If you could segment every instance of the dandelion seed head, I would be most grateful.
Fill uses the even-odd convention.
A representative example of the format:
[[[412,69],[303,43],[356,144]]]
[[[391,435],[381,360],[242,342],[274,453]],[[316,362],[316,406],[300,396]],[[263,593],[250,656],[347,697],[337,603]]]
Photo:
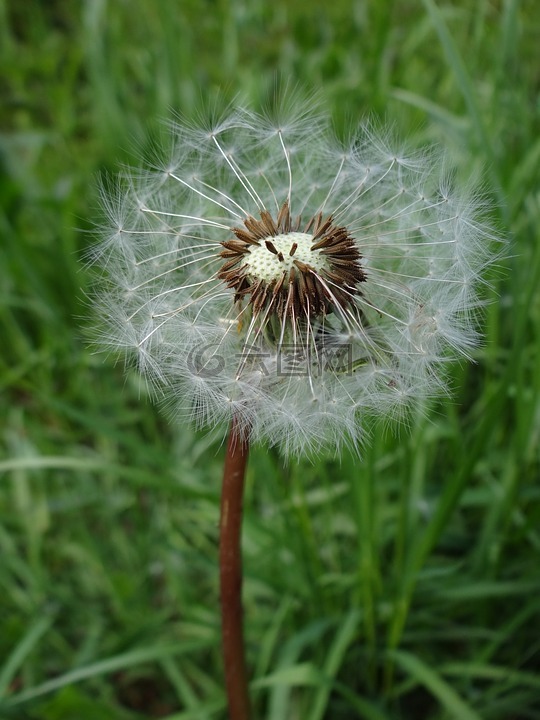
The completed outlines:
[[[235,416],[241,429],[254,440],[279,446],[286,455],[299,455],[362,444],[369,433],[370,418],[403,419],[410,408],[446,391],[446,364],[454,355],[468,356],[479,340],[476,328],[483,271],[493,262],[494,231],[485,221],[485,203],[472,187],[457,188],[444,156],[436,150],[408,152],[390,133],[367,123],[351,133],[345,142],[336,141],[327,118],[308,104],[288,100],[272,112],[260,113],[241,107],[196,123],[180,121],[172,125],[172,149],[167,157],[155,157],[150,168],[123,174],[117,185],[103,184],[102,203],[108,223],[90,257],[103,271],[96,293],[96,307],[102,319],[101,345],[136,357],[138,368],[167,403],[199,425],[218,426]]]

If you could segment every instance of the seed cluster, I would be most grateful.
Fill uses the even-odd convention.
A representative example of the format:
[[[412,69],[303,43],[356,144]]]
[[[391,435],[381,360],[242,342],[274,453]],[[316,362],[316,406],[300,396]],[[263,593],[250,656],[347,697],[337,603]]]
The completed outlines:
[[[337,141],[329,119],[299,95],[285,96],[263,115],[243,107],[205,119],[203,126],[175,123],[171,155],[155,162],[156,170],[128,172],[117,187],[103,187],[103,207],[108,219],[100,244],[91,251],[103,277],[95,302],[103,323],[99,338],[104,349],[132,350],[151,387],[199,425],[218,426],[236,420],[248,439],[277,445],[286,456],[316,454],[326,448],[338,453],[342,445],[362,446],[371,417],[400,418],[410,409],[446,391],[447,362],[456,352],[467,358],[479,342],[473,319],[483,304],[477,282],[499,254],[493,254],[497,233],[486,222],[483,194],[455,187],[448,159],[433,149],[410,156],[391,135],[370,125],[353,128],[343,143]]]
[[[223,249],[220,254],[225,261],[218,274],[235,293],[235,301],[240,302],[248,295],[254,314],[264,310],[266,314],[275,313],[280,317],[304,317],[308,319],[323,316],[338,308],[343,309],[349,305],[353,297],[360,294],[358,284],[366,280],[366,275],[360,263],[361,253],[346,228],[334,225],[331,216],[324,219],[320,212],[311,218],[301,231],[301,217],[292,219],[288,202],[284,202],[275,221],[267,210],[260,211],[260,221],[251,216],[246,217],[243,228],[237,227],[231,229],[237,238],[222,242]]]

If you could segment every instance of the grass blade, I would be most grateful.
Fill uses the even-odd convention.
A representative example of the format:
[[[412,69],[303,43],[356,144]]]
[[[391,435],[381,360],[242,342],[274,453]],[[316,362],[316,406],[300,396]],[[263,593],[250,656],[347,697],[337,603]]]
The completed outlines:
[[[439,674],[425,664],[417,657],[407,652],[394,650],[389,652],[391,659],[420,684],[426,688],[441,704],[450,714],[454,720],[483,720],[456,692]]]

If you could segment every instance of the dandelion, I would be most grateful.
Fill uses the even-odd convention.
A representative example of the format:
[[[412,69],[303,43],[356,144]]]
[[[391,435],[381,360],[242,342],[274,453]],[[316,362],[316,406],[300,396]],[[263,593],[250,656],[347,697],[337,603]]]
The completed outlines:
[[[113,349],[134,350],[140,370],[165,398],[201,426],[233,422],[223,492],[225,499],[227,478],[238,477],[237,509],[249,441],[259,441],[278,446],[285,455],[299,456],[330,448],[337,453],[343,445],[361,446],[369,418],[401,416],[416,403],[445,391],[445,364],[455,353],[467,356],[476,343],[475,312],[479,306],[478,281],[491,260],[491,229],[482,222],[482,200],[468,189],[456,190],[442,155],[434,151],[404,152],[386,135],[365,124],[341,143],[331,132],[328,121],[307,102],[291,102],[275,113],[261,114],[242,108],[200,126],[185,122],[174,126],[174,148],[165,162],[158,160],[150,170],[125,176],[117,191],[103,193],[109,223],[94,256],[105,272],[96,301],[105,326],[101,341]],[[222,553],[238,541],[239,522],[234,540],[224,542],[228,529],[222,525]],[[244,693],[243,710],[231,711],[231,717],[249,717]],[[222,603],[227,581],[222,575]]]
[[[96,299],[107,328],[102,340],[112,348],[134,349],[140,370],[181,413],[188,413],[198,424],[212,426],[235,418],[240,430],[252,440],[279,446],[286,456],[362,443],[368,418],[402,415],[409,406],[444,390],[444,367],[449,350],[467,355],[478,339],[473,326],[477,281],[490,258],[489,229],[478,220],[481,202],[469,193],[453,189],[442,158],[434,153],[405,154],[364,126],[344,144],[331,137],[324,120],[305,109],[295,116],[273,118],[241,109],[203,129],[186,124],[175,126],[175,148],[170,158],[152,171],[131,177],[104,203],[111,223],[95,253],[108,276]]]

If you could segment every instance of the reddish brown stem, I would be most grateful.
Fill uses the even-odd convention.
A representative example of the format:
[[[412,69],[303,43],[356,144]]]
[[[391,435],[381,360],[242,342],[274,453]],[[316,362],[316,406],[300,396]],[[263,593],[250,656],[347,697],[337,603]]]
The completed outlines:
[[[225,678],[230,720],[248,720],[251,716],[245,660],[243,634],[243,615],[241,597],[242,576],[241,539],[242,513],[244,480],[249,448],[248,440],[239,429],[237,420],[233,418],[230,431],[224,469],[221,502],[220,527],[220,585],[223,653]]]

